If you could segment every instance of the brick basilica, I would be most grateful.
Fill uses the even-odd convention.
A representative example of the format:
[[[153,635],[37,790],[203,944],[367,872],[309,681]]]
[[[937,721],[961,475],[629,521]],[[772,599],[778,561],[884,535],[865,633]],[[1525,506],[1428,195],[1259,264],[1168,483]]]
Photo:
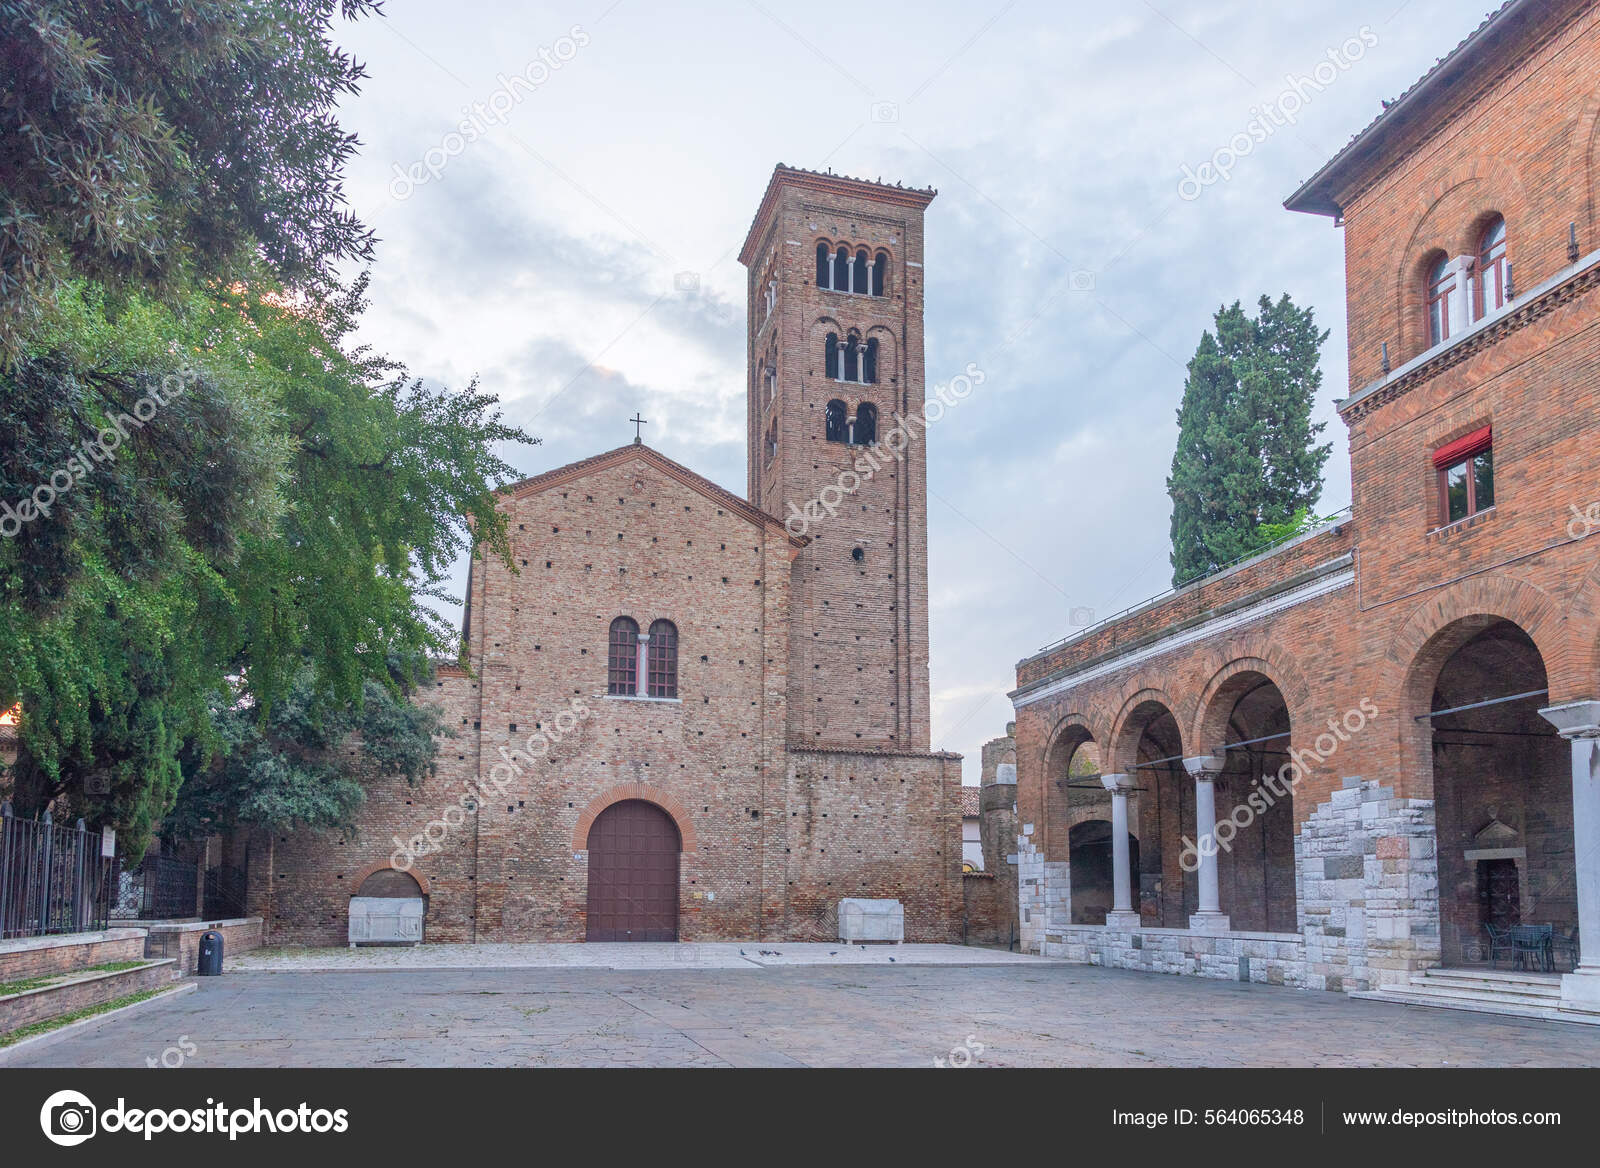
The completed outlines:
[[[1511,0],[1379,116],[1287,200],[1289,210],[1325,216],[1345,232],[1350,386],[1338,409],[1349,432],[1353,509],[1330,524],[1044,649],[1016,667],[1020,908],[1025,948],[1078,961],[1207,977],[1259,981],[1552,1018],[1600,1014],[1600,544],[1586,538],[1600,523],[1600,211],[1600,6],[1590,0]]]
[[[748,276],[748,499],[739,498],[637,441],[503,489],[517,572],[491,557],[472,562],[464,626],[467,669],[443,669],[432,694],[457,736],[441,739],[438,773],[413,788],[399,780],[371,785],[355,839],[313,834],[257,836],[248,849],[250,911],[264,917],[266,944],[343,943],[353,896],[422,898],[421,940],[446,942],[836,938],[840,898],[890,898],[903,902],[907,941],[959,940],[962,907],[960,756],[930,752],[925,452],[915,425],[886,440],[894,420],[923,408],[923,213],[935,193],[777,167],[740,253]]]

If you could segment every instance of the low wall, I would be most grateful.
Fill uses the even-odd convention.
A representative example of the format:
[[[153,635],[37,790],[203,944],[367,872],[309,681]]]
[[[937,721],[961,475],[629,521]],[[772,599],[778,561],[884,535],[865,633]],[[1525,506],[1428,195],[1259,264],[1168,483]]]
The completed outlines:
[[[157,961],[129,970],[99,973],[71,981],[0,998],[0,1033],[5,1033],[33,1023],[56,1017],[146,990],[161,988],[171,984],[178,974],[172,961]]]
[[[178,976],[193,975],[196,968],[201,938],[204,932],[214,930],[222,934],[225,970],[228,957],[262,947],[263,919],[257,917],[211,921],[179,922],[158,922],[149,924],[149,955],[176,959]]]
[[[1306,945],[1300,935],[1241,932],[1207,933],[1178,929],[1146,928],[1130,931],[1101,926],[1046,926],[1042,931],[1041,954],[1105,967],[1298,987],[1306,985]]]
[[[119,928],[95,932],[0,941],[0,983],[67,972],[87,966],[143,959],[146,947],[146,930],[142,928]]]

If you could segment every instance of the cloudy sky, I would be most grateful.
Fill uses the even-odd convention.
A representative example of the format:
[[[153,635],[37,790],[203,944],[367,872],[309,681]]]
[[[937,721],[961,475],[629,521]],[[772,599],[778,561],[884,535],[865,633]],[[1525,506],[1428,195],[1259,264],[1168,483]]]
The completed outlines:
[[[543,444],[506,452],[517,468],[533,474],[628,441],[633,411],[644,411],[650,444],[742,496],[745,488],[745,275],[735,256],[775,162],[939,189],[927,215],[927,371],[936,383],[977,362],[988,381],[930,432],[929,502],[934,746],[964,752],[974,782],[980,743],[1005,729],[1016,661],[1069,632],[1076,609],[1106,615],[1162,590],[1168,582],[1168,474],[1184,365],[1219,304],[1288,292],[1330,328],[1319,413],[1336,443],[1323,502],[1330,511],[1349,502],[1348,463],[1332,400],[1345,392],[1342,234],[1326,219],[1286,213],[1281,200],[1483,19],[1485,0],[1371,0],[945,3],[746,0],[700,3],[387,0],[386,16],[339,28],[339,41],[367,64],[371,77],[341,116],[364,144],[348,178],[354,208],[381,236],[364,338],[426,376],[457,386],[476,375]],[[1277,114],[1224,182],[1179,185],[1266,111]],[[446,138],[462,121],[476,121],[474,142]]]

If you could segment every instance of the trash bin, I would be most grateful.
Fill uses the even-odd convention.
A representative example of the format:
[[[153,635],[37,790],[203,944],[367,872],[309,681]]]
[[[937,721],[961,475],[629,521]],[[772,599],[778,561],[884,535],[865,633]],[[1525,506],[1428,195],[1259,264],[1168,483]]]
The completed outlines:
[[[196,973],[201,976],[216,976],[222,973],[224,949],[224,941],[221,933],[215,930],[207,930],[201,934]]]

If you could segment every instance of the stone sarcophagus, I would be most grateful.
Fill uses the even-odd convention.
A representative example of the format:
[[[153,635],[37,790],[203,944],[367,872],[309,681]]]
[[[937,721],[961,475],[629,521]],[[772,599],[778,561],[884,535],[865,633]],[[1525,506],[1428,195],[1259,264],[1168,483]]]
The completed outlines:
[[[396,943],[421,944],[423,935],[424,900],[420,897],[395,897],[355,896],[350,899],[348,940],[352,949],[359,943]]]
[[[838,912],[840,940],[846,942],[902,942],[904,938],[904,907],[898,899],[845,898],[840,901]]]

